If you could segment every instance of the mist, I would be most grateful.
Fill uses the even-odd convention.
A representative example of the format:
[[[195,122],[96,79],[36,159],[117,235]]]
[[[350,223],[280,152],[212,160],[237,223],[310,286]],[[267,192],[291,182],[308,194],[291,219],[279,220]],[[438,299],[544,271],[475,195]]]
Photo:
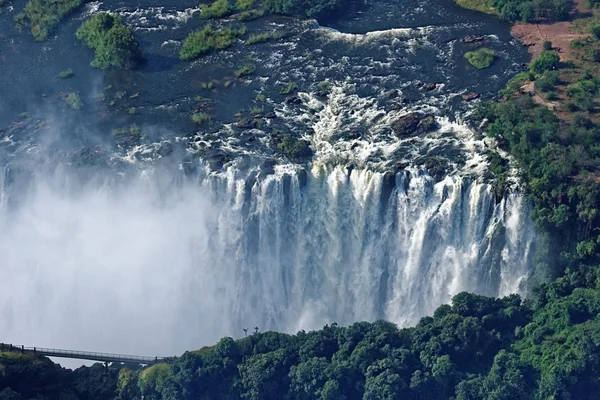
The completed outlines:
[[[2,338],[4,342],[29,346],[62,348],[154,356],[173,355],[211,343],[229,332],[223,329],[215,282],[214,270],[202,265],[215,221],[216,209],[199,186],[188,184],[175,185],[153,173],[144,172],[126,182],[116,182],[106,172],[85,183],[64,171],[51,174],[35,173],[22,188],[14,182],[0,185],[5,188],[0,197],[0,247],[2,276],[0,295],[0,316],[3,321]]]

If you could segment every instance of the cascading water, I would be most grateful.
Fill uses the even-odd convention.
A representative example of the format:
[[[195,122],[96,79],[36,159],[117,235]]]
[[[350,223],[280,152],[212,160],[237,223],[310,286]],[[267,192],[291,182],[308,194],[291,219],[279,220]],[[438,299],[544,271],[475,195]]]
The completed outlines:
[[[525,291],[533,234],[527,203],[515,188],[498,195],[485,159],[493,144],[478,136],[462,122],[470,108],[461,97],[471,90],[484,97],[493,95],[520,69],[526,53],[494,18],[465,13],[450,0],[407,4],[402,0],[369,1],[369,6],[327,30],[315,23],[270,16],[248,23],[249,34],[286,29],[286,37],[249,47],[241,43],[190,63],[176,61],[181,39],[206,22],[195,17],[198,2],[164,7],[154,0],[90,2],[43,46],[28,42],[14,27],[12,11],[0,15],[0,23],[10,37],[0,42],[13,59],[0,61],[7,72],[0,77],[0,137],[0,284],[0,341],[30,345],[167,356],[213,343],[224,335],[243,336],[243,327],[289,331],[384,318],[404,326],[413,323],[462,290],[493,296]],[[82,19],[101,10],[116,11],[140,34],[147,64],[134,73],[106,73],[89,69],[89,49],[72,41]],[[498,55],[492,69],[470,71],[463,53],[483,43]],[[278,147],[286,135],[309,144],[314,156],[296,161]],[[430,129],[418,132],[393,127],[408,115],[419,115],[430,121]],[[58,93],[80,92],[83,110],[69,110]],[[256,75],[233,79],[233,71],[252,60]],[[207,112],[213,119],[200,127],[191,121],[191,110]],[[127,135],[133,122],[137,136],[118,138],[108,132],[116,128]],[[68,68],[77,72],[68,80],[56,80],[57,73]],[[212,22],[224,28],[232,25],[230,19]],[[14,117],[24,111],[31,113],[16,122]],[[475,44],[463,40],[467,35],[478,38]],[[292,84],[297,92],[283,93]],[[23,95],[31,84],[31,97]]]
[[[2,183],[0,219],[4,282],[11,282],[11,289],[0,292],[3,317],[16,322],[3,328],[8,338],[39,340],[37,332],[46,329],[55,343],[75,340],[85,346],[87,335],[106,334],[107,345],[118,336],[118,350],[136,349],[147,352],[154,348],[178,351],[228,335],[239,336],[245,326],[286,331],[317,328],[332,322],[346,324],[362,320],[387,319],[402,325],[411,324],[462,290],[497,296],[520,291],[529,270],[527,261],[531,237],[526,206],[518,193],[510,193],[498,202],[491,185],[453,175],[439,182],[414,167],[396,175],[341,167],[326,167],[315,164],[310,172],[279,166],[274,174],[255,180],[244,178],[233,166],[223,174],[203,173],[162,184],[150,170],[126,183],[89,182],[80,187],[61,172],[42,179],[40,174],[29,175],[22,186],[9,168]],[[161,342],[178,330],[179,343],[168,346]],[[11,201],[13,186],[21,186],[18,201]],[[72,333],[53,336],[63,331],[66,323]],[[125,336],[120,336],[121,324],[128,326]]]

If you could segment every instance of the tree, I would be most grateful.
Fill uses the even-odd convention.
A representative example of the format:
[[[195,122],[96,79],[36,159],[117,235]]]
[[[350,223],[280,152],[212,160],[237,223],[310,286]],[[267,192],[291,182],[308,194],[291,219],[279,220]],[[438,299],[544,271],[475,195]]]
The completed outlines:
[[[84,41],[95,53],[95,57],[91,64],[94,67],[101,69],[108,69],[112,68],[121,69],[134,69],[142,59],[138,43],[135,38],[133,30],[123,24],[118,14],[100,13],[82,24],[76,33],[77,38]]]
[[[559,55],[552,51],[543,51],[531,64],[530,69],[533,73],[540,74],[544,73],[544,72],[556,69],[560,61]]]

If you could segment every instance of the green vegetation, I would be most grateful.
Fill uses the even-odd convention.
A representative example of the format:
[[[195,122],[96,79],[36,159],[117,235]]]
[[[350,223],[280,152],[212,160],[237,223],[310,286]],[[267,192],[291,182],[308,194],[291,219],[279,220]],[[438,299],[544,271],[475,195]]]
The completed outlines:
[[[590,26],[590,32],[596,39],[600,39],[600,24],[594,24]]]
[[[137,108],[135,107],[130,107],[128,111],[129,114],[132,115],[136,115],[137,113]]]
[[[234,75],[238,78],[240,78],[251,75],[255,72],[255,66],[252,64],[246,64],[241,67],[238,70],[234,71]]]
[[[251,45],[268,41],[272,40],[276,40],[284,37],[287,34],[283,31],[276,31],[272,32],[266,32],[258,34],[252,34],[246,39],[245,44],[247,45]]]
[[[72,77],[75,75],[72,69],[70,67],[69,69],[62,71],[58,74],[58,77],[62,79],[67,79]]]
[[[318,88],[321,92],[326,93],[326,94],[331,92],[332,88],[332,85],[330,81],[324,80],[326,81],[323,81],[318,84]]]
[[[59,23],[68,15],[83,4],[84,0],[30,0],[25,6],[22,13],[17,14],[14,19],[18,24],[30,26],[31,32],[35,40],[40,41],[46,40],[50,34],[54,32]]]
[[[116,68],[117,69],[134,69],[142,59],[138,43],[134,36],[133,30],[123,24],[118,14],[99,13],[83,23],[76,33],[77,38],[84,41],[95,53],[94,60],[90,63],[93,67],[104,69]]]
[[[196,113],[193,113],[191,118],[193,122],[200,125],[205,123],[210,122],[210,117],[208,114],[199,112],[194,112]]]
[[[534,1],[524,0],[455,0],[458,4],[466,8],[491,14],[499,15],[503,19],[509,21],[520,21],[529,22],[534,21],[565,20],[568,18],[569,12],[573,4],[571,0]]]
[[[238,11],[247,11],[252,9],[255,5],[256,0],[236,0],[235,5],[235,9]]]
[[[69,92],[67,93],[63,93],[61,94],[61,98],[65,104],[66,104],[74,110],[80,110],[83,108],[83,104],[81,100],[79,95],[75,92]]]
[[[112,133],[115,138],[118,145],[121,146],[130,146],[138,144],[142,138],[143,134],[140,128],[134,123],[126,127],[118,128],[113,130]]]
[[[558,54],[554,51],[544,51],[530,64],[530,71],[536,74],[541,74],[547,71],[550,71],[556,69],[560,61]]]
[[[217,29],[212,25],[207,25],[200,30],[191,33],[183,42],[179,55],[181,60],[191,60],[215,50],[221,50],[229,47],[235,42],[236,38],[246,33],[246,28],[243,26],[237,29],[227,28],[229,29]]]
[[[309,146],[308,142],[302,139],[298,139],[290,134],[285,134],[282,138],[282,140],[277,144],[277,148],[280,153],[291,160],[298,161],[305,157],[312,155],[312,151]]]
[[[280,90],[280,94],[287,95],[293,93],[296,89],[296,83],[294,82],[290,82]]]
[[[470,64],[474,66],[478,69],[484,69],[490,67],[493,63],[496,57],[493,51],[489,49],[485,48],[481,48],[475,51],[467,52],[464,56]]]
[[[264,10],[250,10],[248,11],[243,11],[243,12],[239,14],[238,19],[240,21],[248,21],[256,19],[261,17],[265,14]]]
[[[221,18],[232,14],[233,10],[230,5],[228,0],[217,0],[210,5],[203,5],[200,7],[201,13],[201,18],[206,19]]]
[[[264,5],[266,10],[272,13],[280,14],[305,18],[328,18],[340,13],[349,2],[348,0],[265,0]]]

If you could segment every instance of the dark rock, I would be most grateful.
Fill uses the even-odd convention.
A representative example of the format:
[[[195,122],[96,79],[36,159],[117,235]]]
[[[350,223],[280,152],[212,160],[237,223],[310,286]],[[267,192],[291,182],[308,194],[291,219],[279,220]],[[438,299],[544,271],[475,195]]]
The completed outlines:
[[[292,104],[301,104],[302,102],[302,100],[297,96],[289,96],[284,100],[285,104],[291,105]]]
[[[387,91],[382,94],[382,97],[386,99],[394,99],[398,97],[399,95],[399,94],[398,90],[394,89]]]
[[[264,115],[264,118],[269,119],[275,119],[277,117],[275,113],[276,112],[269,112]]]
[[[406,136],[423,134],[436,129],[438,127],[434,116],[414,112],[402,116],[391,124],[391,128],[396,135],[400,137]]]
[[[470,101],[479,98],[479,94],[478,93],[470,92],[462,95],[462,99],[465,101]]]
[[[468,35],[463,38],[460,40],[464,43],[473,43],[480,42],[484,40],[485,40],[485,36],[479,35]]]
[[[428,83],[420,82],[415,85],[418,87],[428,91],[431,91],[437,88],[438,85],[440,85],[440,83],[432,83],[434,82]]]
[[[245,129],[251,129],[256,128],[259,124],[259,120],[255,119],[250,119],[245,118],[241,119],[237,122],[235,124],[238,128]]]

